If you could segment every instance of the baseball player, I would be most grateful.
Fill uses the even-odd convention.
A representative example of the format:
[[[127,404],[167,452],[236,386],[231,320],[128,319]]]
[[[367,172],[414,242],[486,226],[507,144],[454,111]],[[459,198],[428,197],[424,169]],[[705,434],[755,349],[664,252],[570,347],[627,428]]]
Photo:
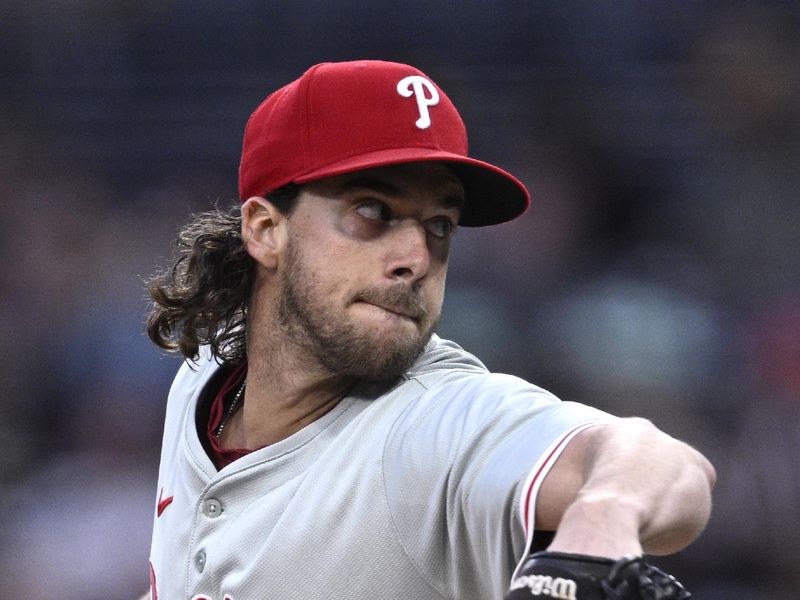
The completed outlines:
[[[640,419],[621,419],[578,403],[564,402],[519,377],[490,373],[476,357],[434,333],[443,300],[450,242],[456,228],[498,224],[523,214],[531,200],[523,183],[499,168],[468,156],[465,126],[449,98],[428,76],[408,65],[377,61],[318,64],[268,98],[254,111],[246,125],[240,169],[240,207],[198,215],[179,234],[180,255],[174,267],[149,282],[154,306],[147,325],[151,340],[186,357],[169,394],[155,505],[150,567],[150,598],[206,600],[369,600],[529,598],[690,598],[679,582],[643,561],[643,553],[672,553],[686,546],[700,533],[709,516],[714,470],[699,453]]]

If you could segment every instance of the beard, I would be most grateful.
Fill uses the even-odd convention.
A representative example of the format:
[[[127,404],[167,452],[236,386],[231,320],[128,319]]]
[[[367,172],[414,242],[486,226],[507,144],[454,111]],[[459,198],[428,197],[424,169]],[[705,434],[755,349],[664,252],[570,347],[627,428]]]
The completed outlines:
[[[371,381],[396,379],[403,375],[412,365],[427,345],[438,320],[438,313],[433,316],[424,307],[418,294],[407,284],[396,284],[387,288],[367,288],[354,292],[347,306],[337,307],[330,301],[313,273],[305,265],[297,244],[290,240],[287,253],[287,262],[280,301],[277,307],[279,322],[290,343],[298,345],[306,355],[331,373]],[[413,332],[406,327],[399,327],[396,335],[390,336],[368,325],[347,320],[345,311],[348,306],[358,302],[364,302],[400,308],[413,315],[417,326]]]

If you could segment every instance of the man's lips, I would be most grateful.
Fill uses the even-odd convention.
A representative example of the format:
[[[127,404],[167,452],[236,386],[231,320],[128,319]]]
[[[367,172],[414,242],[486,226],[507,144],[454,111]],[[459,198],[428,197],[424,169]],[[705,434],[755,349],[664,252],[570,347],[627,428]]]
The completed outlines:
[[[406,308],[398,306],[382,304],[370,301],[362,300],[361,302],[374,306],[385,311],[414,321],[418,321],[420,316],[416,313]]]
[[[395,286],[384,289],[368,289],[362,290],[353,298],[353,302],[358,302],[373,306],[385,312],[400,318],[408,319],[416,323],[423,321],[427,314],[426,310],[420,298],[411,290],[404,286]]]

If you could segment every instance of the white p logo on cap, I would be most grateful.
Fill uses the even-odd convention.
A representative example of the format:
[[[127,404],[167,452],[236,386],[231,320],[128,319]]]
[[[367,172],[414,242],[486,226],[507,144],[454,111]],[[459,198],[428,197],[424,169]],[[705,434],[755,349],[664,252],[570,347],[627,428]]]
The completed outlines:
[[[414,96],[416,100],[420,117],[415,123],[418,128],[423,129],[430,127],[431,121],[428,107],[437,105],[439,101],[439,95],[437,90],[433,84],[427,79],[418,75],[413,75],[404,78],[398,82],[397,91],[401,96],[408,98]],[[425,95],[427,90],[429,96]]]

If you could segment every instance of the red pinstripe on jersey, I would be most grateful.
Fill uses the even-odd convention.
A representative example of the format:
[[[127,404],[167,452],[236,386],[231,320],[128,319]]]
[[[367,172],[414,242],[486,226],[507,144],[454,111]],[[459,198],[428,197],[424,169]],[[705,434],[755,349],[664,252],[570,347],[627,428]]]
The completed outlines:
[[[539,464],[535,466],[530,477],[523,488],[521,514],[525,535],[529,537],[534,525],[531,521],[535,515],[531,503],[535,497],[544,478],[554,464],[570,440],[581,431],[589,427],[597,425],[597,422],[583,424],[573,428],[556,440]]]
[[[519,561],[512,577],[512,581],[527,558],[527,552],[531,549],[535,527],[535,504],[534,500],[545,477],[567,445],[578,433],[590,427],[598,425],[597,420],[576,426],[569,430],[553,442],[549,449],[543,454],[544,458],[535,465],[524,485],[520,499],[520,515],[526,540],[525,551]]]

